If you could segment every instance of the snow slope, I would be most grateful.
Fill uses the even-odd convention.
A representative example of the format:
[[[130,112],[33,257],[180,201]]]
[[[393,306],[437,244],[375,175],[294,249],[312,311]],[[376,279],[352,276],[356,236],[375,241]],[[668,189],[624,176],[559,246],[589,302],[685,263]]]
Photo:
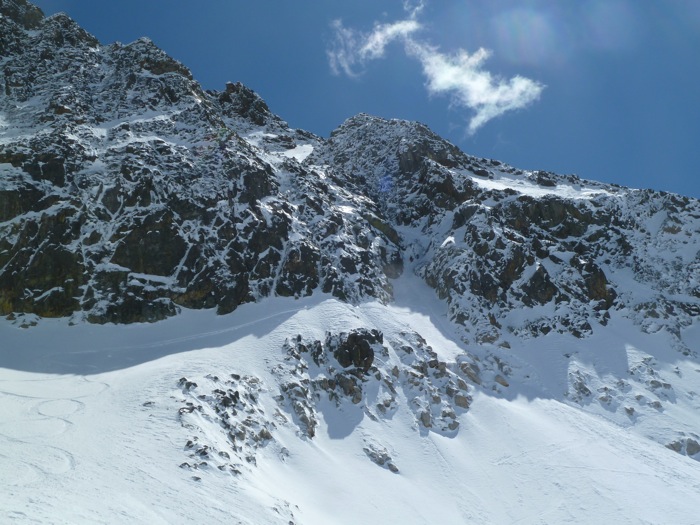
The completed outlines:
[[[0,512],[16,523],[356,523],[370,521],[386,523],[696,523],[700,495],[700,463],[681,456],[644,435],[644,426],[614,420],[615,413],[588,413],[562,395],[573,366],[604,375],[620,367],[620,350],[626,347],[629,355],[658,349],[658,335],[641,334],[632,327],[605,330],[594,343],[596,348],[609,347],[609,352],[595,352],[574,338],[537,339],[538,349],[524,343],[510,352],[541,371],[539,378],[517,369],[499,391],[470,384],[471,407],[458,413],[459,429],[451,433],[420,425],[411,407],[411,390],[401,385],[395,411],[380,416],[371,406],[374,385],[369,381],[360,404],[344,400],[337,406],[322,396],[315,403],[319,424],[312,439],[301,431],[292,409],[277,400],[282,382],[292,376],[284,341],[302,333],[305,339],[360,326],[379,328],[387,341],[416,329],[447,363],[479,348],[463,348],[446,321],[445,303],[415,302],[419,281],[406,277],[393,307],[371,302],[354,307],[320,294],[298,300],[280,298],[243,306],[232,315],[216,316],[211,311],[187,311],[177,318],[144,325],[67,326],[64,320],[45,321],[28,330],[0,324],[1,470]],[[193,455],[187,443],[194,435],[213,450],[233,452],[230,443],[222,439],[214,412],[181,414],[185,401],[207,393],[207,386],[230,374],[257,379],[257,407],[250,417],[274,414],[271,437],[234,471],[215,468],[220,455],[193,469]],[[678,392],[672,403],[665,404],[669,425],[677,416],[696,429],[700,420],[696,392],[700,390],[700,367],[673,353],[655,356],[662,371],[678,366],[692,391]],[[366,449],[387,454],[397,472],[372,462]],[[398,350],[388,343],[388,354],[374,361],[379,369],[397,361]],[[199,385],[189,390],[178,383],[183,376]]]

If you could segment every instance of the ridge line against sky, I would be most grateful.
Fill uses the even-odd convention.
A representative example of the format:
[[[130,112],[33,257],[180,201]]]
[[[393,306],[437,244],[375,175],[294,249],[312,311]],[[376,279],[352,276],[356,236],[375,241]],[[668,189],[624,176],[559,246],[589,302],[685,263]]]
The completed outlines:
[[[205,89],[222,89],[227,81],[240,81],[260,94],[273,111],[294,126],[326,137],[346,119],[360,113],[422,122],[469,154],[499,160],[522,169],[539,169],[637,188],[652,188],[700,198],[698,138],[700,134],[700,2],[696,0],[586,0],[578,3],[547,0],[471,0],[467,2],[414,2],[365,0],[314,2],[245,3],[211,0],[196,6],[183,0],[127,0],[100,3],[81,0],[33,0],[49,16],[62,10],[105,44],[133,41],[145,35],[190,69]],[[531,100],[519,109],[495,105],[504,112],[497,119],[481,108],[488,122],[479,122],[479,105],[459,96],[465,80],[463,61],[479,64],[472,69],[509,88],[518,77],[547,88]],[[392,30],[390,41],[373,40],[366,43],[365,59],[352,64],[352,79],[337,65],[337,76],[329,66],[329,54],[338,43],[338,26],[357,39],[369,36],[382,26]],[[417,42],[436,60],[427,73],[421,58],[411,52],[410,41]],[[452,74],[431,84],[431,76],[448,69]],[[350,50],[358,51],[358,40]]]
[[[336,76],[342,73],[352,78],[358,77],[361,73],[355,70],[356,66],[363,68],[368,61],[384,58],[388,44],[396,40],[403,42],[406,55],[417,59],[420,63],[427,81],[426,86],[429,94],[450,94],[453,106],[469,109],[475,112],[468,125],[468,132],[471,136],[482,126],[492,119],[509,111],[526,107],[538,99],[544,88],[540,83],[518,75],[508,80],[496,78],[482,67],[491,54],[490,50],[481,47],[471,55],[461,48],[453,55],[442,54],[438,48],[414,36],[423,28],[418,18],[425,5],[421,2],[416,6],[405,6],[409,16],[405,19],[383,24],[376,22],[371,33],[362,33],[344,26],[340,19],[334,20],[331,25],[335,33],[334,42],[327,52],[331,69]]]

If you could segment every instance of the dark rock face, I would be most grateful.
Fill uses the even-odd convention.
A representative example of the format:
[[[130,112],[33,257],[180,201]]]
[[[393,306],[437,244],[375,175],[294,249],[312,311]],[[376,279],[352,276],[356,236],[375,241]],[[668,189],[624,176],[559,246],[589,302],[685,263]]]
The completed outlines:
[[[42,11],[37,7],[33,5],[26,0],[5,0],[0,5],[0,15],[10,19],[24,29],[33,29],[38,27],[44,16]]]
[[[376,330],[369,330],[360,328],[352,330],[349,334],[341,333],[338,341],[327,340],[326,346],[332,349],[334,356],[342,368],[347,368],[353,366],[359,371],[367,374],[374,360],[374,352],[373,345],[384,343],[382,333]]]
[[[228,84],[224,92],[204,92],[186,69],[145,38],[127,45],[103,46],[64,14],[46,18],[35,8],[20,0],[0,0],[3,44],[8,56],[2,68],[6,86],[0,100],[0,169],[0,314],[23,312],[52,317],[80,315],[92,322],[154,321],[177,313],[178,307],[215,308],[222,314],[234,310],[239,304],[270,295],[303,296],[319,288],[349,301],[370,295],[387,301],[391,296],[390,278],[401,274],[400,240],[372,204],[324,179],[325,175],[282,153],[299,148],[318,149],[323,141],[310,134],[289,129],[253,91],[239,84]],[[16,109],[30,98],[35,101],[29,110]],[[378,217],[373,225],[366,226],[363,216]],[[358,209],[357,213],[341,213],[337,207]],[[266,140],[264,156],[255,140]],[[25,131],[4,135],[8,129]]]
[[[348,120],[333,133],[322,155],[312,156],[311,161],[330,163],[345,184],[355,184],[379,205],[382,212],[398,225],[412,224],[426,218],[430,221],[436,210],[451,209],[471,194],[475,186],[464,177],[455,178],[447,168],[469,164],[470,158],[454,146],[433,133],[425,125],[395,120],[388,121],[362,114]]]
[[[547,306],[549,314],[510,329],[521,335],[543,335],[553,330],[583,337],[608,320],[610,309],[623,308],[634,299],[620,289],[614,275],[632,270],[635,279],[654,289],[661,299],[665,283],[682,290],[681,261],[664,247],[674,246],[678,254],[698,223],[700,208],[697,201],[655,192],[639,192],[541,171],[525,172],[495,161],[467,156],[419,124],[359,115],[347,121],[333,133],[324,150],[310,160],[332,165],[336,177],[372,197],[392,227],[416,240],[406,244],[404,261],[411,260],[417,273],[449,303],[451,318],[465,327],[477,342],[496,343],[502,335],[502,319],[515,309]],[[689,316],[668,331],[675,332],[692,321]],[[690,263],[689,272],[700,270],[700,261],[697,257]],[[660,229],[648,225],[656,221],[664,221]],[[667,268],[663,272],[651,270],[653,266]]]
[[[523,300],[529,307],[535,304],[545,304],[551,301],[555,296],[558,291],[557,287],[553,284],[546,269],[542,266],[539,266],[533,275],[522,288],[525,293]]]
[[[239,82],[235,83],[227,83],[225,91],[218,95],[218,100],[225,112],[235,114],[259,126],[264,126],[268,121],[279,120],[271,112],[262,98],[253,91]]]
[[[610,288],[605,274],[602,269],[593,262],[585,260],[579,256],[574,256],[571,261],[572,266],[578,269],[584,281],[588,299],[592,301],[601,301],[601,307],[607,309],[611,307],[617,295],[614,289]]]

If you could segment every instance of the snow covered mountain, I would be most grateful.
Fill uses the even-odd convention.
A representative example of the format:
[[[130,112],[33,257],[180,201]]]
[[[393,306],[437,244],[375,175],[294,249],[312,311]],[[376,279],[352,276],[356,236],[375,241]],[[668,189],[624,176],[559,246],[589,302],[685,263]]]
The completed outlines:
[[[103,45],[64,14],[47,17],[25,0],[0,0],[0,315],[0,393],[6,406],[0,430],[0,480],[11,489],[0,498],[0,510],[18,522],[125,522],[355,523],[370,520],[416,523],[695,523],[700,497],[700,201],[677,195],[619,187],[541,171],[530,172],[465,154],[421,124],[362,115],[350,118],[326,139],[289,127],[248,87],[229,83],[223,91],[204,91],[188,70],[144,38],[130,44]]]

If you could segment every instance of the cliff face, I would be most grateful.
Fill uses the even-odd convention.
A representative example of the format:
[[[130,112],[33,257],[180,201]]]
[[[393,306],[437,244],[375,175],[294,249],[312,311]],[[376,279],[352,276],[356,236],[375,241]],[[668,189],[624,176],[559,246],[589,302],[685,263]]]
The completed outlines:
[[[229,84],[223,92],[204,92],[188,71],[145,38],[128,45],[102,46],[65,15],[34,19],[30,30],[21,22],[37,11],[21,2],[4,1],[2,17],[4,94],[0,97],[0,161],[2,168],[0,201],[0,314],[24,312],[50,317],[76,315],[94,322],[153,321],[176,313],[178,306],[232,311],[241,303],[269,295],[307,295],[317,288],[352,301],[368,295],[388,300],[391,289],[387,274],[394,275],[400,262],[396,238],[389,240],[381,230],[367,225],[365,217],[376,217],[373,203],[336,185],[315,167],[301,164],[304,157],[323,142],[309,133],[290,129],[256,94],[239,84]]]
[[[154,321],[177,313],[179,307],[233,311],[239,304],[272,295],[303,296],[319,290],[351,302],[369,297],[391,301],[393,280],[406,269],[421,276],[449,305],[451,319],[464,326],[466,340],[508,345],[509,336],[530,337],[557,331],[583,337],[608,322],[610,309],[622,311],[647,331],[669,330],[686,353],[681,333],[700,313],[699,202],[681,196],[617,187],[544,172],[529,172],[467,155],[420,124],[358,115],[343,123],[327,140],[288,126],[256,94],[241,84],[228,84],[222,92],[204,91],[186,68],[147,40],[104,46],[62,13],[45,19],[38,9],[21,0],[0,1],[2,93],[0,103],[0,309],[2,315],[71,316],[97,323]]]
[[[687,352],[680,330],[691,325],[700,312],[700,247],[697,234],[700,229],[700,207],[698,201],[676,195],[619,187],[541,171],[527,172],[495,161],[468,156],[418,123],[384,120],[360,114],[344,123],[309,162],[326,163],[345,184],[353,184],[376,203],[389,224],[399,232],[404,258],[449,306],[451,320],[463,325],[470,341],[508,345],[508,336],[534,337],[554,331],[584,337],[592,333],[594,326],[607,325],[612,309],[632,318],[647,333],[664,329],[676,335],[678,349]]]

